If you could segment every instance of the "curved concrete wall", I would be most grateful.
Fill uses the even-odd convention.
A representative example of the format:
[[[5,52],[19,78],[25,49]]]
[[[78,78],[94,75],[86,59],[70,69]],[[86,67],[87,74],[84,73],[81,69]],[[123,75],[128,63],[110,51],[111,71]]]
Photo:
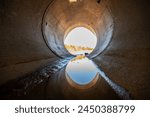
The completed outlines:
[[[110,3],[109,7],[111,11],[114,21],[115,24],[114,33],[112,40],[108,47],[100,56],[96,58],[97,64],[101,66],[109,77],[114,81],[122,86],[126,89],[130,91],[131,95],[136,99],[150,99],[150,94],[149,96],[150,89],[150,85],[149,87],[150,82],[149,78],[150,74],[150,67],[149,69],[150,61],[149,63],[150,57],[150,46],[149,19],[150,17],[148,12],[149,10],[148,2],[147,0],[143,1],[139,0],[110,0],[111,3]]]
[[[46,45],[43,39],[43,37],[41,31],[42,18],[45,10],[48,5],[50,2],[50,0],[32,0],[28,1],[20,0],[1,0],[0,3],[0,84],[1,84],[7,81],[7,80],[16,78],[25,74],[33,71],[44,64],[48,62],[50,58],[56,58],[55,56],[49,49]]]
[[[112,36],[114,24],[113,25],[113,20],[109,10],[108,10],[107,6],[110,2],[107,0],[101,1],[101,4],[100,4],[93,0],[88,0],[78,1],[74,3],[70,3],[69,0],[66,0],[62,2],[61,0],[54,0],[48,7],[44,17],[43,24],[43,31],[46,42],[50,49],[56,54],[61,57],[64,57],[70,55],[64,46],[64,38],[66,34],[67,33],[73,29],[73,28],[82,26],[87,28],[91,30],[92,31],[96,32],[97,38],[98,38],[97,45],[95,49],[91,55],[91,57],[95,57],[99,54],[106,48],[110,41]]]
[[[47,35],[50,34],[49,36],[48,43],[54,45],[50,45],[50,48],[57,51],[59,55],[64,56],[68,56],[64,48],[63,43],[63,38],[65,30],[75,22],[86,23],[95,30],[98,36],[99,40],[98,44],[92,55],[94,57],[96,52],[98,54],[104,49],[102,49],[105,44],[100,42],[100,40],[106,40],[111,38],[112,30],[113,32],[113,36],[109,45],[102,53],[93,60],[99,65],[100,65],[112,80],[124,87],[131,92],[132,96],[138,99],[146,99],[150,98],[150,85],[149,87],[150,82],[149,78],[150,74],[149,62],[150,58],[150,51],[149,14],[149,8],[147,0],[142,1],[140,0],[101,0],[100,5],[96,1],[98,0],[82,0],[83,3],[77,4],[80,8],[76,9],[76,4],[73,5],[73,7],[66,7],[65,4],[68,4],[68,1],[57,0],[57,1],[53,3],[47,20],[48,29],[43,29],[51,32],[43,32]],[[50,61],[58,59],[49,49],[44,41],[41,30],[42,18],[48,5],[53,1],[51,0],[32,0],[28,1],[20,0],[4,0],[0,2],[0,84],[4,83],[9,80],[23,75],[27,73],[31,72]],[[72,19],[74,12],[76,17]],[[58,32],[58,34],[51,34]],[[53,5],[57,3],[59,5]],[[81,16],[83,19],[80,20]],[[87,18],[85,13],[87,13]]]

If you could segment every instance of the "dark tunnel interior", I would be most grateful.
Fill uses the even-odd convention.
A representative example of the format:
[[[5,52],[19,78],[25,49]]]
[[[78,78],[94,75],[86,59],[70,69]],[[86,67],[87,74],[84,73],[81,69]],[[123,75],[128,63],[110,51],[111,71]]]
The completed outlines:
[[[64,99],[62,100],[70,99],[95,99],[114,100],[131,99],[135,100],[142,99],[150,99],[150,26],[150,20],[148,0],[140,1],[142,0],[62,0],[0,0],[0,99]],[[70,31],[77,27],[85,27],[96,35],[97,39],[96,46],[92,52],[85,57],[81,56],[76,58],[67,51],[64,44],[65,37]],[[68,66],[77,59],[85,59],[88,63],[88,67],[84,68],[90,73],[89,69],[93,67],[94,77],[92,81],[84,86],[75,84],[66,71]]]

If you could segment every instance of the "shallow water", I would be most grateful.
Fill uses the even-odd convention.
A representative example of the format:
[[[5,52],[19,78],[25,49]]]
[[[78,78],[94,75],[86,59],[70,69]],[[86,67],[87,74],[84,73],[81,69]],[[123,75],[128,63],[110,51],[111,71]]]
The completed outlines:
[[[81,85],[86,85],[90,83],[96,76],[98,72],[98,71],[96,67],[91,60],[86,57],[77,57],[73,59],[68,63],[68,64],[66,68],[66,72],[70,79],[75,83]]]
[[[100,67],[101,66],[98,66],[91,60],[86,57],[81,55],[76,57],[71,60],[70,61],[66,67],[66,72],[69,77],[72,81],[78,85],[83,86],[89,84],[96,79],[97,74],[101,75],[100,76],[99,78],[103,78],[107,83],[116,93],[120,98],[125,99],[130,99],[129,93],[122,87],[111,80]]]

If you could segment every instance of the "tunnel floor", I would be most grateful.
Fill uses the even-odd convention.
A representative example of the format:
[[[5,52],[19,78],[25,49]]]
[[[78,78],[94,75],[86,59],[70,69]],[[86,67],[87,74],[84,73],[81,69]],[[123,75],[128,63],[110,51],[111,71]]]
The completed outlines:
[[[70,99],[104,99],[112,100],[123,99],[132,99],[128,91],[113,81],[107,76],[100,66],[96,65],[96,63],[92,61],[98,69],[99,77],[96,83],[96,84],[89,88],[85,89],[78,89],[74,87],[73,87],[69,84],[68,83],[65,76],[65,72],[66,66],[68,63],[72,58],[73,57],[69,57],[65,59],[61,59],[49,64],[42,68],[32,73],[20,78],[10,81],[9,81],[0,87],[0,99],[40,99],[44,100],[51,99],[63,99],[61,100]]]

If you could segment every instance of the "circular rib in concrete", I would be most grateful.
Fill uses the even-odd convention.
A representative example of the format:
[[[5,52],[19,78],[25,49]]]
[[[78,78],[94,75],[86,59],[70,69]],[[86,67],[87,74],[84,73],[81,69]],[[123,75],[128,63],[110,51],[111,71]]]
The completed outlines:
[[[51,50],[54,53],[60,57],[63,57],[70,56],[70,53],[65,49],[64,44],[64,38],[67,33],[72,29],[76,27],[84,27],[96,33],[98,41],[97,42],[96,48],[94,50],[90,55],[91,58],[95,57],[104,51],[104,50],[108,45],[110,43],[113,32],[114,26],[113,19],[111,15],[111,14],[106,6],[108,1],[104,1],[99,4],[95,1],[88,0],[84,1],[79,1],[72,3],[71,3],[67,0],[63,1],[59,0],[54,0],[49,6],[46,10],[46,11],[43,18],[43,22],[42,29],[45,41],[46,41],[47,45]]]

